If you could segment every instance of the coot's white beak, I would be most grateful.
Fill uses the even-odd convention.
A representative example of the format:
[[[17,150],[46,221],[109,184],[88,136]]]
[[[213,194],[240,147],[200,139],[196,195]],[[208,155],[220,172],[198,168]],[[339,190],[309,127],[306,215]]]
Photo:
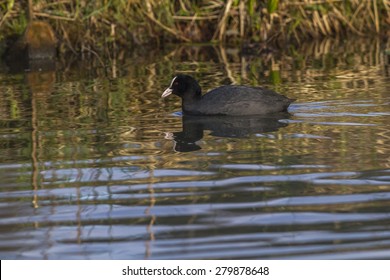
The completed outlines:
[[[167,88],[163,93],[161,97],[164,98],[170,95],[171,93],[172,95],[173,90],[171,88]]]

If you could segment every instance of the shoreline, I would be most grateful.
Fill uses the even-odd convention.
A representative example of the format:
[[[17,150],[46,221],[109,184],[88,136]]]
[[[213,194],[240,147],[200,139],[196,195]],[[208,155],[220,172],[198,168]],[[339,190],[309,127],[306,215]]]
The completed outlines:
[[[58,53],[70,52],[77,53],[90,52],[109,57],[118,49],[123,48],[131,49],[149,47],[157,48],[174,43],[207,44],[264,44],[268,45],[292,43],[299,44],[305,41],[325,38],[364,37],[378,36],[385,38],[389,35],[390,9],[386,1],[323,1],[302,0],[290,1],[267,0],[261,3],[251,0],[200,2],[200,4],[190,0],[172,1],[165,0],[155,1],[151,0],[113,1],[104,4],[99,2],[86,3],[72,0],[53,3],[45,0],[36,1],[32,8],[35,19],[47,22],[53,29],[58,39]],[[0,41],[3,41],[3,49],[9,48],[12,36],[21,35],[28,22],[28,10],[23,0],[15,0],[3,13],[0,22]]]

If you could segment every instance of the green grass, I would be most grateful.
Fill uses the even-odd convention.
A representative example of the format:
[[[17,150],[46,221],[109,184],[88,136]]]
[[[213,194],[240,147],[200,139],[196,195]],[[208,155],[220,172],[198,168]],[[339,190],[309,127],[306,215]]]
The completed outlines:
[[[250,0],[222,0],[202,1],[180,0],[176,1],[160,0],[110,0],[92,1],[70,0],[57,1],[37,0],[32,2],[35,19],[44,20],[52,25],[61,43],[60,51],[92,51],[100,54],[107,53],[118,47],[132,48],[148,45],[160,46],[166,43],[183,42],[220,42],[234,44],[242,42],[258,42],[289,41],[301,42],[308,39],[324,37],[339,37],[351,34],[362,36],[370,36],[374,34],[385,35],[390,25],[390,8],[387,0],[360,1],[356,0],[273,0],[260,1]],[[21,34],[27,23],[26,0],[0,0],[0,41],[11,34]]]

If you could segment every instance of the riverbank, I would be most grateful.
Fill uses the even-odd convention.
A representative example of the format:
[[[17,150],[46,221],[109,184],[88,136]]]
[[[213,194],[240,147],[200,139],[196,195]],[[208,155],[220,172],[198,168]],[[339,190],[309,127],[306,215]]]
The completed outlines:
[[[151,0],[109,1],[81,1],[69,0],[55,2],[43,0],[34,1],[33,12],[36,19],[48,22],[53,28],[59,40],[59,52],[87,52],[111,56],[119,48],[131,49],[141,46],[160,46],[167,43],[182,42],[196,43],[203,42],[220,42],[231,44],[246,42],[254,43],[293,42],[298,43],[315,38],[330,37],[341,38],[352,34],[364,37],[375,34],[384,36],[389,32],[390,18],[390,8],[387,0],[358,1],[354,0],[299,0],[289,1],[269,0],[265,1],[243,0],[234,0],[192,1],[188,0],[172,1],[165,0],[155,1]],[[4,7],[0,15],[0,41],[16,34],[22,34],[28,22],[27,9],[25,1],[0,0],[0,5]]]

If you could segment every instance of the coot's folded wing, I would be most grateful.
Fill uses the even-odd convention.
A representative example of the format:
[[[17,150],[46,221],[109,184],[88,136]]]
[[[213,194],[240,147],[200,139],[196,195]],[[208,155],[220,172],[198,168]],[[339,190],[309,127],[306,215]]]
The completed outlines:
[[[198,105],[198,108],[201,114],[228,115],[247,115],[266,114],[284,111],[286,111],[292,100],[271,90],[259,87],[237,86],[223,86],[210,91],[203,96],[201,101]]]

